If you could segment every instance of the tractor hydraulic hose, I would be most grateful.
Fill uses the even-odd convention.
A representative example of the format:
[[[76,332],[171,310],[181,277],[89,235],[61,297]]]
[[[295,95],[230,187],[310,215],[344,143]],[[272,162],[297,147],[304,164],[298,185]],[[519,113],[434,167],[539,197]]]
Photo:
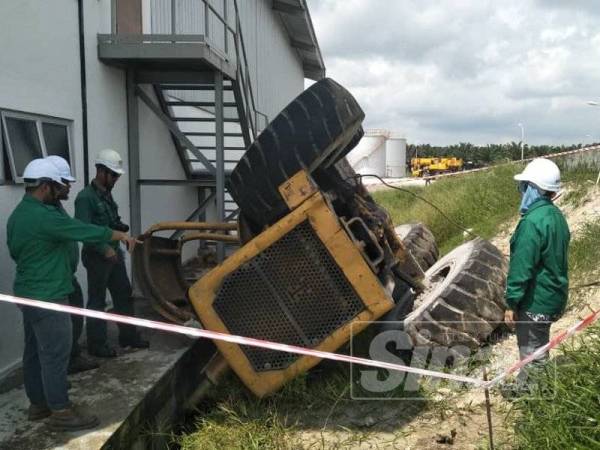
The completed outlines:
[[[452,219],[441,210],[438,206],[421,196],[407,189],[401,188],[390,184],[383,180],[380,176],[373,174],[357,174],[351,178],[359,178],[362,185],[362,177],[373,177],[379,180],[385,186],[399,191],[407,193],[411,195],[424,202],[433,208],[439,213],[450,223],[474,238],[480,237],[472,232],[472,231],[466,228]]]

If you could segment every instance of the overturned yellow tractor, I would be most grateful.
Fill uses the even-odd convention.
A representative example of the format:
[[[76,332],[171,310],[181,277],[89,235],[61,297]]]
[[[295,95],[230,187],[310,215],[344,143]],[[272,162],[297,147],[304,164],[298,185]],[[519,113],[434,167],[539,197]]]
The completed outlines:
[[[146,232],[144,242],[136,251],[134,262],[135,275],[142,292],[165,318],[178,323],[199,323],[205,329],[333,352],[348,342],[352,334],[363,330],[369,322],[382,318],[398,323],[419,343],[448,346],[450,337],[469,347],[477,346],[489,336],[503,315],[502,293],[505,265],[502,255],[489,243],[478,238],[437,261],[437,250],[432,234],[418,223],[395,229],[387,213],[375,203],[344,157],[361,139],[364,114],[350,93],[332,80],[326,78],[314,84],[287,106],[250,146],[228,180],[227,188],[241,210],[237,223],[161,223]],[[215,357],[213,375],[220,372],[229,365],[249,389],[258,396],[267,395],[320,362],[317,358],[215,341],[221,357]],[[193,240],[240,245],[218,266],[209,254],[200,254],[193,265],[197,273],[187,273],[181,260],[182,246]],[[155,236],[156,232],[170,229],[184,232],[176,239]]]

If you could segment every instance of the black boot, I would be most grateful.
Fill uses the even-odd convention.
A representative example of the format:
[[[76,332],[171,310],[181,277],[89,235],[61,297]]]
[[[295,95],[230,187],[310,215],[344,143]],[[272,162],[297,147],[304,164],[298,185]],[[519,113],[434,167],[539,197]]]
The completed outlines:
[[[149,341],[142,339],[138,333],[134,334],[136,335],[125,337],[123,338],[119,337],[119,343],[120,347],[125,348],[129,347],[136,349],[145,349],[149,348]]]
[[[82,372],[98,368],[99,364],[95,361],[87,358],[81,355],[76,356],[72,356],[69,363],[68,370],[68,374],[73,374]]]
[[[117,356],[117,353],[115,349],[111,347],[106,344],[100,345],[93,345],[88,346],[88,353],[93,356],[97,357],[106,358],[113,358]]]

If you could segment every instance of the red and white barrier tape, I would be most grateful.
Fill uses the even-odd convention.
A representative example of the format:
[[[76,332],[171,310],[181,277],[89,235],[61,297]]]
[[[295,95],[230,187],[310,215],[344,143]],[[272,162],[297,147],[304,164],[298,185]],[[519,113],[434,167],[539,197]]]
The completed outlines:
[[[556,335],[546,344],[527,357],[514,364],[493,379],[487,382],[475,378],[435,371],[352,356],[328,352],[252,338],[245,337],[196,328],[103,312],[43,301],[27,299],[4,294],[0,294],[0,301],[2,302],[50,310],[110,321],[123,323],[141,327],[227,342],[314,357],[416,374],[472,384],[477,387],[490,388],[502,381],[505,377],[518,370],[546,352],[593,323],[600,318],[600,311],[593,312],[569,328]]]
[[[539,357],[551,349],[556,347],[570,337],[589,326],[600,318],[600,311],[596,311],[588,315],[567,329],[560,332],[549,340],[550,341],[545,345],[541,347],[525,358],[518,361],[491,380],[483,384],[483,388],[489,388],[499,383],[510,374],[515,372]]]
[[[479,386],[483,384],[482,380],[474,378],[423,369],[407,366],[334,353],[327,352],[263,340],[222,333],[213,331],[120,315],[116,314],[86,309],[48,302],[28,299],[2,294],[0,294],[0,301],[15,304],[39,308],[132,325],[136,326],[199,337],[279,351],[356,364],[447,379],[454,381],[473,384]]]

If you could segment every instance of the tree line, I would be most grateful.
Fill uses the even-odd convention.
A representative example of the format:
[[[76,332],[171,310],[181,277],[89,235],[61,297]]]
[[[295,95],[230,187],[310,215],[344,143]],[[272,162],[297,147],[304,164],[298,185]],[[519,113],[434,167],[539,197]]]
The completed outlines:
[[[433,146],[429,144],[407,144],[407,161],[410,165],[410,158],[417,157],[453,157],[462,158],[465,163],[471,166],[484,166],[507,160],[521,160],[521,142],[511,142],[503,144],[488,144],[484,146],[480,146],[469,143],[462,143],[446,146]],[[577,144],[569,146],[537,145],[530,145],[526,144],[522,147],[525,159],[541,156],[582,148],[584,144]]]

